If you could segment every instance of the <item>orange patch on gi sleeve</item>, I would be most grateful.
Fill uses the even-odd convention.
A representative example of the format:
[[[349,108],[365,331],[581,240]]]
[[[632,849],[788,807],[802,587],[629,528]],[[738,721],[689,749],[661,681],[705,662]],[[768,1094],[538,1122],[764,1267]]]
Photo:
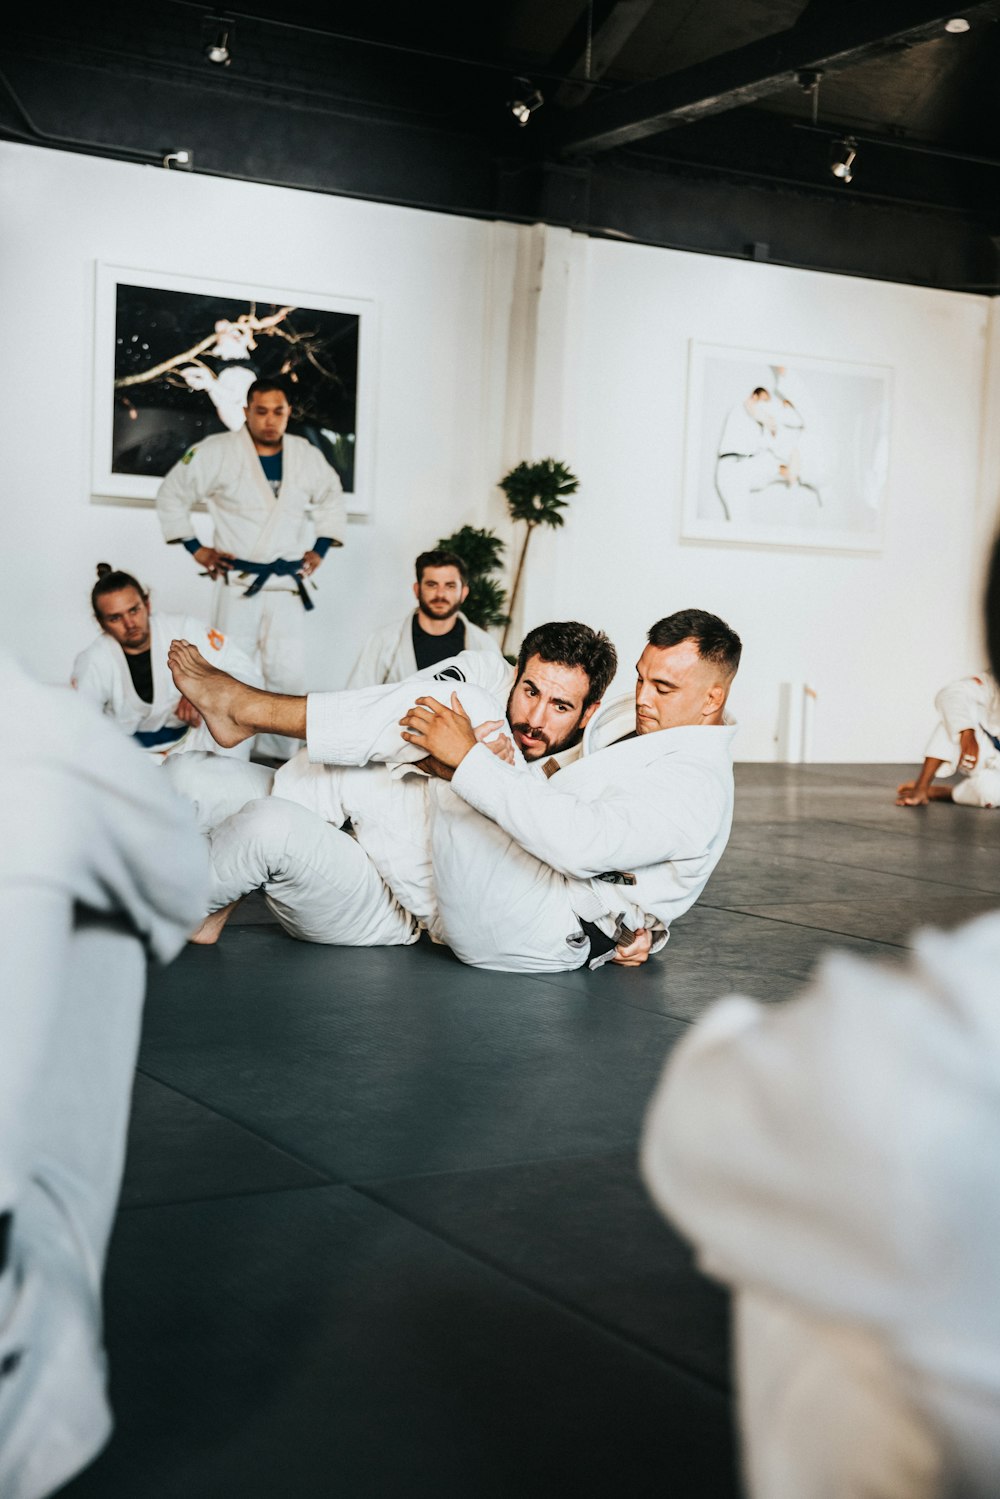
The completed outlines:
[[[207,638],[212,647],[216,651],[220,651],[223,647],[225,643],[225,635],[213,628],[208,631]]]

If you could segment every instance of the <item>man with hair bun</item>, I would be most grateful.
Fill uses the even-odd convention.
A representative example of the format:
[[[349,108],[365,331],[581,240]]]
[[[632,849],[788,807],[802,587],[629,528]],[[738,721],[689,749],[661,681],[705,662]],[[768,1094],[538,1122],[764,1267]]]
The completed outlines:
[[[499,653],[499,647],[490,635],[469,620],[460,609],[469,592],[465,563],[456,554],[441,550],[422,552],[416,559],[416,580],[412,588],[418,607],[407,612],[403,619],[374,632],[365,643],[347,682],[349,688],[401,681],[417,672],[468,650]]]
[[[150,595],[133,576],[104,562],[97,564],[97,581],[91,590],[91,607],[102,632],[74,661],[71,684],[144,749],[161,757],[183,751],[220,751],[192,705],[179,695],[166,664],[170,642],[180,634],[196,637],[204,654],[241,680],[255,686],[261,685],[261,676],[249,658],[228,638],[189,615],[162,614],[150,608]],[[227,754],[247,759],[252,742],[248,741]]]
[[[166,542],[182,544],[217,584],[212,625],[233,638],[247,654],[258,661],[267,688],[284,693],[302,693],[306,686],[303,617],[313,606],[306,583],[321,564],[329,548],[342,546],[346,533],[346,514],[339,476],[316,447],[305,439],[287,435],[293,386],[283,377],[259,377],[246,393],[245,424],[237,430],[212,435],[190,448],[163,480],[155,503]],[[195,534],[190,511],[201,502],[207,507],[213,526],[213,545],[203,544]],[[287,754],[288,745],[272,739],[268,747],[274,754]]]

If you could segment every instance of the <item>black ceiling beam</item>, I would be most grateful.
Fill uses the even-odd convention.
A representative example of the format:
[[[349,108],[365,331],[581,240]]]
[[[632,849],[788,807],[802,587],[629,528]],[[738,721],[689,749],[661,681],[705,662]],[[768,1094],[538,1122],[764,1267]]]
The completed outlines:
[[[565,108],[579,107],[592,95],[594,82],[600,79],[613,63],[654,4],[654,0],[594,0],[592,12],[588,0],[565,42],[550,64],[551,71],[565,75],[569,81],[563,83],[555,97],[555,102]]]
[[[940,0],[889,0],[875,5],[869,0],[855,0],[850,4],[819,15],[812,11],[802,24],[669,75],[591,101],[561,130],[558,143],[565,156],[593,153],[636,142],[669,129],[750,104],[795,85],[800,74],[836,72],[942,35],[945,21],[955,14],[955,7],[946,8]],[[960,8],[968,20],[996,16],[996,0]]]

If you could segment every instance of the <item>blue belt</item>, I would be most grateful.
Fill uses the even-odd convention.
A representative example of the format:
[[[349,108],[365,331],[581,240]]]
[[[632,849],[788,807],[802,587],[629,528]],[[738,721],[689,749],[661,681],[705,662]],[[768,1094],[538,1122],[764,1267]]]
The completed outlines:
[[[270,578],[278,576],[294,577],[303,607],[307,612],[313,610],[315,606],[309,595],[300,572],[304,559],[300,557],[297,561],[280,558],[270,562],[257,562],[236,558],[232,559],[231,570],[243,574],[252,573],[256,575],[253,581],[245,591],[244,597],[252,597],[259,593]],[[228,570],[222,574],[228,585]]]
[[[174,727],[167,726],[156,731],[136,731],[133,736],[143,748],[153,748],[176,742],[186,734],[188,729],[187,725],[182,724]]]
[[[1000,751],[1000,737],[993,734],[980,723],[980,729],[998,751]]]

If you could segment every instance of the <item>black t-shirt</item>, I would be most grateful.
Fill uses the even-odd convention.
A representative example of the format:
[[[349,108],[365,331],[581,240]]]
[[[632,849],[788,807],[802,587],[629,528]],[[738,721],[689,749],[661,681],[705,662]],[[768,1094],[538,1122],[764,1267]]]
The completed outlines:
[[[134,689],[141,700],[147,703],[153,702],[153,682],[151,662],[151,652],[148,650],[134,654],[125,652],[126,660]]]
[[[419,614],[415,612],[412,618],[412,640],[418,671],[447,659],[465,649],[465,636],[464,623],[461,618],[456,617],[452,628],[443,635],[431,635],[424,631],[419,623]]]

